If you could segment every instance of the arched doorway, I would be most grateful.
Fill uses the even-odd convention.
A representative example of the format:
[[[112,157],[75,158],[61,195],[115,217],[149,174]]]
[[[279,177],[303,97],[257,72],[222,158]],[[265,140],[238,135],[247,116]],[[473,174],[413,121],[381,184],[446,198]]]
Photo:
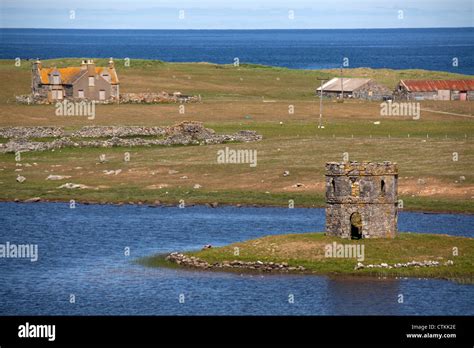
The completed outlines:
[[[356,212],[350,216],[351,232],[351,239],[361,239],[362,237],[362,219],[360,213]]]

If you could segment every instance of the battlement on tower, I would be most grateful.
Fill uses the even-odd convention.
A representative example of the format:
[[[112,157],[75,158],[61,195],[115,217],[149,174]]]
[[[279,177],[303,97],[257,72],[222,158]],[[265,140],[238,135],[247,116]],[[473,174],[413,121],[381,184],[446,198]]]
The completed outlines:
[[[354,176],[373,176],[398,175],[398,168],[397,163],[388,161],[382,163],[370,162],[330,162],[326,163],[326,175],[333,176],[339,175]]]

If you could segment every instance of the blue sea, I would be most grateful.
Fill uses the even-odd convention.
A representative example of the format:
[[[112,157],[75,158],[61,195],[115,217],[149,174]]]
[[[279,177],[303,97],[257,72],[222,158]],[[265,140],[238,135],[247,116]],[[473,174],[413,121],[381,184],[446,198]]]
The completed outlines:
[[[48,29],[0,29],[0,59],[37,58],[45,59],[64,57],[102,57],[156,59],[172,62],[209,62],[223,64],[233,63],[236,57],[241,62],[299,69],[315,69],[340,68],[346,58],[350,68],[363,67],[401,69],[420,69],[455,72],[465,74],[474,74],[474,28],[437,28],[435,29],[364,29],[342,30],[80,30]]]

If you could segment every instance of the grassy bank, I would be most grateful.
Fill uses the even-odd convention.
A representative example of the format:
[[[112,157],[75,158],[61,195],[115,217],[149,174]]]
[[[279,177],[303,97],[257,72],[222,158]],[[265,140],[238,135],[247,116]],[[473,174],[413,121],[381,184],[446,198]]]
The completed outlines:
[[[394,240],[384,239],[345,240],[326,236],[322,233],[307,233],[305,234],[296,234],[269,236],[243,242],[235,243],[227,246],[186,253],[186,255],[195,256],[210,263],[229,261],[255,261],[282,263],[286,262],[291,266],[304,266],[308,273],[322,275],[355,276],[442,278],[469,283],[474,283],[474,239],[470,238],[441,235],[413,233],[399,233]],[[437,261],[441,263],[451,260],[455,263],[449,266],[380,269],[368,268],[353,270],[358,261],[356,258],[331,258],[325,256],[325,247],[334,242],[341,244],[359,244],[364,246],[364,265],[386,263],[390,265],[415,261],[421,262],[425,260]],[[167,266],[171,265],[161,256],[142,259],[141,264],[151,266]],[[457,248],[459,256],[453,256],[453,248]],[[235,256],[236,247],[239,251],[239,256]]]
[[[56,116],[52,105],[18,105],[14,103],[14,95],[28,93],[30,89],[30,64],[24,61],[17,68],[12,60],[0,60],[0,126],[61,126],[71,131],[84,126],[101,125],[133,125],[156,126],[170,125],[186,120],[199,121],[221,133],[231,133],[243,129],[255,130],[264,136],[259,143],[227,144],[230,148],[257,150],[258,166],[252,169],[248,165],[217,164],[216,153],[227,145],[91,149],[66,149],[22,154],[21,166],[17,166],[13,154],[0,154],[0,200],[26,199],[38,196],[44,199],[104,202],[150,202],[159,201],[175,204],[182,199],[187,203],[205,203],[209,202],[288,206],[288,200],[293,199],[297,207],[323,206],[324,202],[324,162],[341,160],[344,152],[348,152],[350,160],[394,161],[399,164],[399,192],[406,210],[446,211],[474,213],[474,148],[473,144],[474,124],[472,102],[422,102],[421,118],[417,121],[406,117],[381,117],[379,103],[354,100],[338,103],[332,100],[324,100],[324,129],[318,129],[319,100],[314,94],[318,77],[329,78],[340,72],[327,70],[296,70],[243,64],[239,67],[202,63],[168,63],[159,61],[133,60],[128,68],[122,60],[116,60],[122,92],[180,91],[184,94],[201,94],[203,103],[187,104],[183,116],[175,104],[147,105],[97,105],[95,119]],[[392,88],[400,78],[473,78],[456,74],[417,70],[361,69],[346,69],[346,77],[372,77]],[[66,66],[79,64],[80,58],[43,61],[44,66]],[[91,188],[82,190],[58,189],[65,182],[84,184]],[[71,176],[66,181],[45,181],[49,174]],[[120,175],[105,175],[102,171],[122,169]],[[106,154],[107,162],[99,165],[98,159],[101,154]],[[20,174],[27,178],[21,185],[14,179]],[[124,152],[131,152],[131,161],[123,162]],[[97,65],[107,64],[105,59],[98,59]],[[453,162],[453,151],[458,154],[459,160]],[[464,117],[436,112],[446,112],[468,116]],[[294,114],[289,113],[289,105],[294,106]],[[195,184],[202,185],[200,189],[193,189]],[[289,170],[290,176],[281,175]]]
[[[300,139],[290,135],[282,139],[277,136],[268,135],[263,141],[255,144],[228,144],[233,149],[256,149],[258,153],[258,165],[254,169],[245,164],[237,165],[224,165],[216,163],[216,153],[226,145],[178,147],[170,147],[62,149],[55,151],[23,153],[18,167],[13,154],[0,154],[0,200],[23,200],[33,197],[40,197],[46,200],[104,202],[134,202],[153,203],[156,199],[172,205],[183,199],[186,204],[208,203],[288,206],[289,200],[293,200],[296,207],[324,207],[324,162],[341,158],[343,152],[348,151],[351,157],[360,160],[368,159],[381,161],[388,159],[398,162],[400,167],[399,196],[404,201],[404,210],[419,210],[445,212],[474,213],[472,182],[469,159],[474,159],[474,154],[468,142],[442,139],[431,139],[424,143],[419,139],[373,139],[329,138],[322,140],[316,137]],[[67,189],[58,187],[66,182],[88,185],[87,189]],[[45,179],[50,174],[70,176],[70,178],[58,181],[49,181]],[[464,161],[453,162],[451,156],[453,148],[457,148]],[[122,170],[119,175],[106,175],[103,171]],[[16,177],[21,174],[27,180],[22,183],[16,182]],[[124,162],[124,152],[130,152],[130,162]],[[99,163],[100,154],[106,154],[107,162]],[[282,174],[287,169],[291,174],[285,178]],[[458,180],[461,175],[466,178],[462,181]],[[193,188],[196,184],[201,185],[199,189]]]

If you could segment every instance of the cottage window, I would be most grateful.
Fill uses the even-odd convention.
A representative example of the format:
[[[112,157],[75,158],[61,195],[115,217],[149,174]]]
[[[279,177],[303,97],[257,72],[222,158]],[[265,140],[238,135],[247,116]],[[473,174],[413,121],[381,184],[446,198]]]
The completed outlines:
[[[91,87],[95,86],[95,79],[92,75],[90,78],[89,76],[89,87]]]
[[[58,75],[53,75],[53,84],[60,84],[60,76]]]
[[[84,90],[78,90],[78,98],[84,98]]]
[[[105,90],[100,90],[99,93],[99,100],[105,100]]]

